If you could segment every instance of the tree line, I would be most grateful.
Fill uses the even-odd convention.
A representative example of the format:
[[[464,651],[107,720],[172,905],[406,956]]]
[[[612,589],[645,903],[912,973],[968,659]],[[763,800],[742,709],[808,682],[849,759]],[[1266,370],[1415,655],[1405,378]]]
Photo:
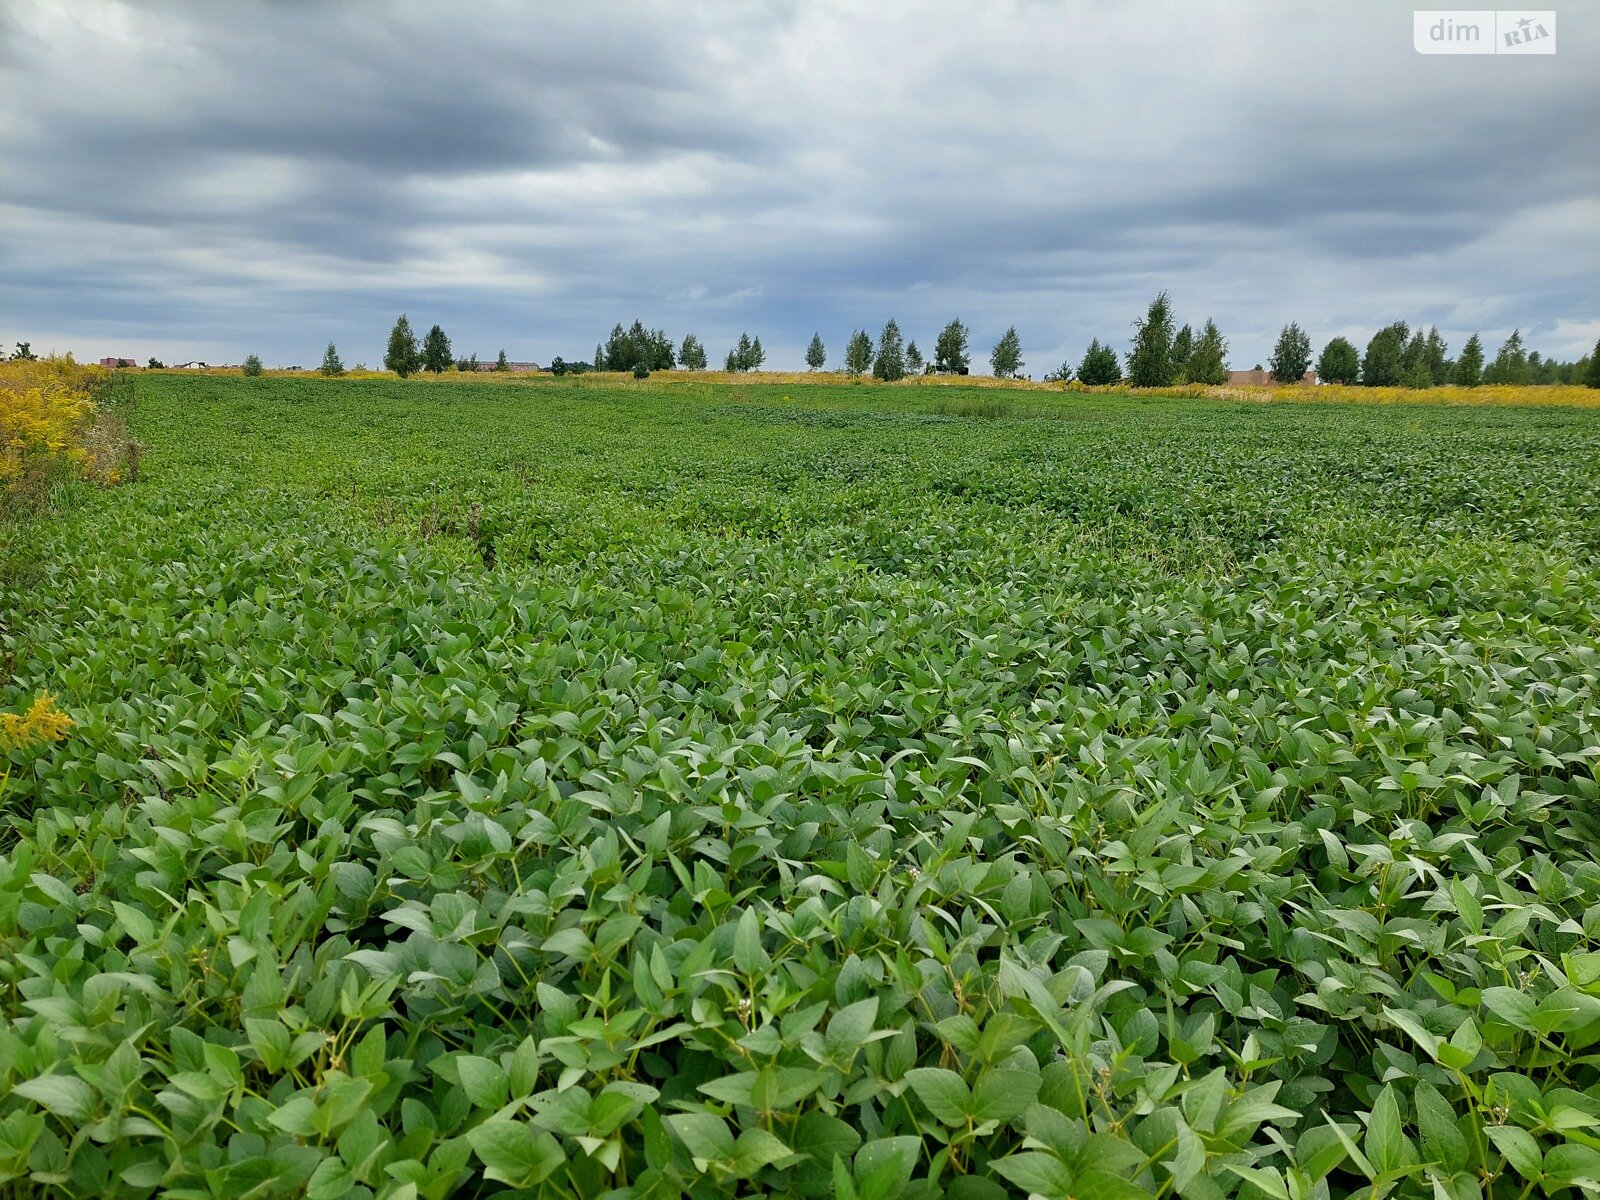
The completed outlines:
[[[1573,362],[1562,362],[1526,348],[1519,330],[1514,330],[1488,362],[1479,334],[1473,333],[1454,358],[1436,327],[1413,329],[1403,320],[1376,331],[1363,352],[1342,335],[1330,339],[1313,362],[1310,335],[1295,321],[1282,327],[1266,367],[1278,382],[1299,382],[1312,367],[1322,382],[1415,388],[1454,385],[1583,383],[1600,388],[1600,349]],[[1228,382],[1228,341],[1209,317],[1197,332],[1189,323],[1178,328],[1168,293],[1162,291],[1135,324],[1131,346],[1122,358],[1111,345],[1093,337],[1079,361],[1066,360],[1044,377],[1047,381],[1101,386],[1122,383],[1135,387],[1164,387],[1187,383],[1215,385]],[[845,344],[842,363],[845,374],[894,381],[916,374],[968,374],[971,366],[970,333],[961,319],[952,319],[936,337],[931,358],[926,358],[914,339],[908,342],[892,317],[874,339],[866,330],[854,329]],[[557,375],[592,370],[630,372],[639,378],[660,370],[705,370],[709,359],[703,343],[691,332],[677,345],[663,332],[636,319],[627,329],[619,322],[595,349],[593,363],[553,358],[550,369]],[[450,339],[436,323],[419,342],[405,314],[400,314],[390,334],[383,365],[403,378],[419,371],[478,370],[477,357],[453,359]],[[992,347],[988,362],[997,378],[1017,377],[1024,367],[1020,337],[1012,325]],[[760,370],[767,358],[760,337],[743,332],[724,358],[724,370],[737,373]],[[817,372],[828,366],[828,351],[819,332],[814,334],[804,355],[807,368]],[[327,376],[345,372],[335,346],[329,343],[320,371]],[[494,370],[509,370],[506,351],[500,350]]]
[[[1514,330],[1501,346],[1493,359],[1486,362],[1484,346],[1477,332],[1470,336],[1454,359],[1436,327],[1414,330],[1402,319],[1379,330],[1368,342],[1363,354],[1343,336],[1330,339],[1316,361],[1317,376],[1325,382],[1423,389],[1447,384],[1471,389],[1481,385],[1586,384],[1600,388],[1600,342],[1594,353],[1572,362],[1562,362],[1526,348],[1520,330]],[[1286,327],[1274,352],[1274,374],[1278,374],[1276,363],[1281,360],[1287,370],[1309,362],[1309,345],[1296,325]]]

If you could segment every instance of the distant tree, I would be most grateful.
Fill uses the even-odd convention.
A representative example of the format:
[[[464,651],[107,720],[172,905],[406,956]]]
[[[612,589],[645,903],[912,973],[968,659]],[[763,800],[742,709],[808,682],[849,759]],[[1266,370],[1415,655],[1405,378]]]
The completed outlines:
[[[844,360],[846,372],[854,377],[864,373],[870,368],[873,358],[873,345],[870,336],[864,331],[854,331],[848,341]]]
[[[1092,386],[1105,386],[1118,382],[1121,377],[1121,367],[1115,352],[1111,347],[1100,343],[1097,339],[1092,339],[1078,367],[1077,376],[1081,383]]]
[[[602,371],[608,369],[606,364],[605,353],[602,344],[598,343],[595,349],[595,356],[593,362],[593,369],[597,371]]]
[[[12,361],[37,361],[37,356],[31,349],[31,342],[20,341],[15,343],[16,349],[10,357]]]
[[[1295,322],[1291,322],[1282,329],[1268,364],[1270,370],[1277,383],[1300,383],[1309,367],[1311,359],[1311,346],[1309,337]]]
[[[916,375],[923,374],[925,370],[925,362],[922,354],[914,340],[907,345],[905,356],[906,369],[908,374]]]
[[[629,339],[634,349],[634,366],[643,363],[649,370],[671,370],[676,364],[676,354],[671,341],[662,329],[647,329],[637,318],[629,331]]]
[[[649,329],[637,318],[626,331],[620,323],[615,325],[605,345],[596,349],[597,368],[612,371],[631,371],[633,367],[641,363],[651,370],[669,370],[675,366],[677,359],[672,342],[662,329]]]
[[[933,368],[935,372],[943,374],[966,374],[970,365],[967,327],[957,318],[949,322],[937,337],[934,351]]]
[[[1590,388],[1600,388],[1600,341],[1597,342],[1594,350],[1589,357],[1581,381]]]
[[[635,379],[644,379],[648,377],[650,373],[650,369],[643,361],[635,363],[632,369],[632,374]]]
[[[678,356],[680,362],[684,369],[693,371],[704,370],[707,365],[707,356],[703,345],[695,335],[691,333],[685,336]]]
[[[758,334],[751,343],[748,369],[759,371],[765,363],[766,357]]]
[[[1171,354],[1171,365],[1173,381],[1179,383],[1187,381],[1186,369],[1193,349],[1193,334],[1190,324],[1184,324],[1174,337]]]
[[[746,332],[741,332],[738,342],[729,352],[725,361],[725,369],[730,372],[747,372],[753,370],[758,365],[756,351],[758,340],[752,340]],[[760,356],[764,361],[764,351]]]
[[[1381,329],[1370,339],[1361,364],[1361,383],[1366,386],[1398,386],[1402,380],[1404,354],[1409,334],[1408,323],[1401,321]]]
[[[423,369],[435,374],[440,374],[449,368],[452,362],[452,354],[450,341],[438,323],[430,328],[423,341],[421,352],[421,364]]]
[[[164,369],[164,363],[152,356],[147,360],[146,369]]]
[[[880,336],[872,370],[875,378],[885,381],[896,381],[905,377],[906,371],[905,354],[902,336],[896,321],[892,318],[886,322]]]
[[[242,368],[243,375],[253,377],[263,375],[263,365],[259,356],[252,353],[245,358]]]
[[[990,359],[992,370],[997,378],[1010,378],[1016,376],[1024,365],[1021,356],[1020,339],[1014,326],[1010,326],[992,349]]]
[[[384,360],[385,368],[404,378],[415,372],[420,367],[420,355],[416,339],[406,315],[401,313],[390,334]]]
[[[1425,356],[1432,383],[1437,386],[1449,382],[1450,366],[1448,359],[1448,346],[1435,326],[1429,329],[1425,342]]]
[[[1400,385],[1409,389],[1423,390],[1433,387],[1433,379],[1425,356],[1418,356],[1405,368]]]
[[[625,331],[621,323],[616,323],[606,342],[602,356],[605,371],[622,371],[632,369],[632,354]]]
[[[1419,329],[1413,333],[1407,342],[1401,356],[1401,367],[1402,383],[1408,377],[1415,377],[1419,363],[1423,370],[1427,370],[1427,347],[1424,333]]]
[[[341,376],[345,374],[345,369],[339,356],[334,343],[330,342],[326,348],[319,371],[323,376]]]
[[[805,361],[809,370],[816,371],[822,369],[826,363],[826,350],[819,332],[815,332],[808,346],[805,356]]]
[[[1520,385],[1529,382],[1530,375],[1527,356],[1519,330],[1514,330],[1500,349],[1495,359],[1484,371],[1485,383]]]
[[[1135,335],[1127,363],[1127,379],[1130,385],[1138,387],[1164,387],[1174,383],[1175,373],[1172,363],[1172,349],[1174,337],[1173,318],[1168,294],[1163,290],[1152,301],[1144,318],[1135,322]]]
[[[1212,319],[1208,319],[1196,341],[1186,368],[1187,379],[1191,383],[1214,386],[1224,384],[1228,382],[1227,342]]]
[[[564,376],[568,370],[568,365],[561,356],[554,356],[549,365],[549,369],[552,375],[558,377]]]
[[[1336,336],[1327,343],[1318,360],[1316,368],[1318,378],[1325,383],[1355,384],[1359,375],[1359,354],[1354,345],[1342,336]]]
[[[1073,377],[1074,369],[1070,360],[1064,360],[1060,366],[1044,376],[1044,383],[1069,383]]]

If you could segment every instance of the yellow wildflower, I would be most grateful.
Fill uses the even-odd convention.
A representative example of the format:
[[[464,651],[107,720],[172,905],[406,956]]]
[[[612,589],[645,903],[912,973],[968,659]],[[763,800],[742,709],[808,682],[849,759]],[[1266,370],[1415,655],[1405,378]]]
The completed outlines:
[[[62,742],[76,723],[72,718],[58,708],[54,696],[48,693],[41,693],[36,697],[27,711],[21,714],[0,713],[0,749],[10,749],[44,743]]]

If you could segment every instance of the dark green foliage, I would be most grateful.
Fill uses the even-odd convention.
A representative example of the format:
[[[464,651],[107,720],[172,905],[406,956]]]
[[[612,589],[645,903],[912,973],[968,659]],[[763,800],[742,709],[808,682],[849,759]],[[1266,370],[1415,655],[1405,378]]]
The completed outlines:
[[[632,374],[633,378],[640,380],[648,378],[650,372],[649,367],[642,362],[635,364],[632,370]]]
[[[1173,340],[1171,355],[1171,368],[1173,375],[1173,381],[1178,383],[1187,382],[1187,368],[1193,347],[1193,334],[1190,324],[1185,324],[1178,331]]]
[[[896,321],[891,318],[886,323],[880,335],[872,368],[874,377],[882,381],[893,382],[905,377],[906,367],[902,336]]]
[[[1360,362],[1357,349],[1349,340],[1341,336],[1336,336],[1327,343],[1317,361],[1316,372],[1320,382],[1335,384],[1355,384],[1359,378]]]
[[[1581,377],[1583,383],[1591,388],[1600,388],[1600,341],[1597,341],[1596,347],[1589,357],[1585,365],[1585,369]]]
[[[257,377],[263,375],[263,365],[259,355],[251,354],[244,359],[242,366],[242,374],[248,377]]]
[[[905,354],[905,364],[907,373],[913,375],[919,375],[924,373],[926,365],[923,355],[914,340],[908,344]]]
[[[1420,329],[1412,334],[1401,355],[1401,377],[1403,386],[1416,386],[1415,381],[1424,376],[1428,377],[1431,385],[1431,372],[1428,365],[1427,346],[1424,333]]]
[[[1514,330],[1501,347],[1495,358],[1484,371],[1484,382],[1492,384],[1521,385],[1531,382],[1527,353],[1519,330]]]
[[[509,370],[509,361],[505,349],[499,350],[493,370],[497,372],[505,372]]]
[[[1151,302],[1146,315],[1134,323],[1135,334],[1127,362],[1127,382],[1134,387],[1165,387],[1175,382],[1176,374],[1172,360],[1172,348],[1174,336],[1173,318],[1169,296],[1163,290]],[[1190,382],[1204,382],[1193,378],[1191,372]]]
[[[1275,380],[1283,385],[1300,383],[1311,364],[1311,345],[1309,337],[1294,321],[1283,327],[1268,363],[1268,368]]]
[[[1064,360],[1058,367],[1044,376],[1043,381],[1049,383],[1068,383],[1074,378],[1074,369],[1070,360]]]
[[[873,357],[873,346],[871,337],[864,331],[854,331],[847,343],[844,363],[846,372],[853,376],[858,376],[869,370]]]
[[[662,329],[647,329],[637,318],[626,331],[620,323],[615,325],[603,349],[597,347],[597,369],[620,372],[631,372],[635,366],[642,364],[651,370],[671,370],[676,364],[676,354],[671,342]]]
[[[394,326],[388,340],[384,361],[385,369],[393,372],[405,379],[420,368],[421,358],[417,342],[407,316],[401,313]]]
[[[37,356],[31,349],[31,342],[19,341],[15,343],[15,349],[10,358],[14,361],[37,361]]]
[[[1481,341],[1478,334],[1474,333],[1464,345],[1453,371],[1452,382],[1458,386],[1474,389],[1482,383],[1484,356]]]
[[[725,370],[731,372],[746,372],[758,370],[765,360],[765,355],[760,343],[759,336],[754,339],[749,338],[748,333],[742,332],[736,345],[728,353],[725,363]]]
[[[1380,330],[1370,339],[1361,365],[1361,384],[1368,386],[1400,386],[1403,370],[1403,357],[1410,330],[1406,322],[1401,321]]]
[[[1435,385],[1443,385],[1449,382],[1451,373],[1451,366],[1448,359],[1448,346],[1435,327],[1430,327],[1425,342],[1425,357],[1431,381]]]
[[[164,369],[165,364],[153,356],[148,359],[145,369]]]
[[[1188,382],[1214,386],[1224,384],[1228,381],[1227,342],[1212,319],[1208,319],[1200,336],[1196,341],[1185,371]]]
[[[810,342],[805,355],[805,361],[809,370],[815,371],[820,370],[826,365],[826,350],[819,332],[815,332]]]
[[[451,367],[453,358],[450,340],[437,322],[430,328],[423,341],[421,349],[421,368],[433,374],[442,374]],[[504,351],[501,351],[501,363],[504,363]],[[497,363],[497,369],[502,369]]]
[[[1011,326],[992,349],[990,357],[991,368],[995,376],[1001,378],[1009,378],[1018,375],[1024,365],[1021,355],[1020,339],[1014,326]]]
[[[341,376],[345,374],[345,368],[333,342],[330,342],[325,351],[319,370],[322,375],[330,377]]]
[[[1121,379],[1121,367],[1115,351],[1108,346],[1102,344],[1096,339],[1092,339],[1078,368],[1077,377],[1082,384],[1094,386],[1104,386],[1116,383]]]
[[[678,356],[679,362],[683,369],[693,371],[705,370],[708,362],[706,350],[696,335],[690,333],[685,336]]]
[[[944,374],[966,374],[970,368],[968,344],[969,337],[967,328],[958,318],[949,322],[936,339],[933,363],[934,372]]]
[[[50,690],[79,724],[61,745],[5,752],[0,832],[0,1189],[19,1197],[445,1197],[933,1200],[1035,1195],[1100,1199],[1577,1198],[1592,1194],[1600,1073],[1600,785],[1595,780],[1600,435],[1590,410],[1228,403],[1003,389],[809,386],[253,380],[171,374],[141,378],[132,432],[150,445],[146,477],[31,524],[26,584],[0,566],[0,712]]]

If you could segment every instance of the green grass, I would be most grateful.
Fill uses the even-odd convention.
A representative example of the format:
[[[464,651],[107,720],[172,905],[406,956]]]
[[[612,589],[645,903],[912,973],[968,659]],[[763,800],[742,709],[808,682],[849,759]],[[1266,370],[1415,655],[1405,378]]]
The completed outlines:
[[[140,381],[132,429],[150,447],[139,484],[76,496],[2,548],[28,568],[0,574],[0,710],[51,690],[79,725],[62,745],[12,752],[0,818],[0,1186],[35,1195],[989,1197],[1523,1196],[1592,1188],[1600,1173],[1600,784],[1600,423],[1583,410],[1228,404],[1148,398],[801,385],[461,384],[153,376]]]

